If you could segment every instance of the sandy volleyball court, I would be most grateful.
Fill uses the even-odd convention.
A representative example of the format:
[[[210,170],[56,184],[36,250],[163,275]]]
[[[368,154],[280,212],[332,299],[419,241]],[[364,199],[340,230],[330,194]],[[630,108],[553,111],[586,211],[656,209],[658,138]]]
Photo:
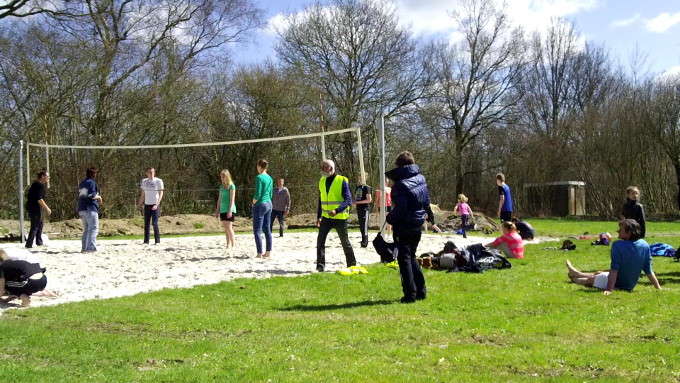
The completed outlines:
[[[282,238],[274,236],[274,248],[271,259],[254,258],[255,250],[253,235],[237,235],[235,248],[227,252],[224,247],[224,236],[208,236],[163,238],[161,245],[143,245],[140,240],[98,240],[98,253],[80,254],[80,240],[52,240],[44,247],[30,250],[33,254],[40,258],[48,279],[47,289],[59,295],[52,298],[37,296],[33,297],[32,306],[50,305],[77,301],[125,296],[168,288],[180,288],[231,280],[237,278],[267,278],[273,276],[291,276],[311,273],[315,270],[316,248],[316,232],[288,233]],[[441,250],[446,240],[452,240],[460,247],[473,243],[488,242],[490,238],[472,237],[424,235],[418,253]],[[328,237],[326,267],[331,273],[345,266],[345,259],[337,236],[333,231]],[[350,237],[359,264],[377,263],[380,259],[371,246],[365,249],[359,248],[360,234],[352,231]],[[18,244],[2,244],[3,248],[15,248],[19,251],[26,251]]]

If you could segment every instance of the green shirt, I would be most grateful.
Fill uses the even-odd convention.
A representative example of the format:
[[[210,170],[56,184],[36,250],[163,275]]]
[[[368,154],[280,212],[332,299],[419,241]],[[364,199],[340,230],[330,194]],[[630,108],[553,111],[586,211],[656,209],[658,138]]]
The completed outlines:
[[[227,188],[225,188],[224,185],[220,185],[220,190],[219,188],[220,196],[220,213],[227,213],[230,205],[232,201],[231,200],[231,195],[229,191],[237,189],[233,183]],[[236,214],[236,206],[234,202],[234,204],[231,213]]]
[[[273,187],[273,178],[265,173],[261,173],[256,177],[255,182],[255,192],[253,196],[253,200],[255,200],[259,203],[264,203],[272,201]]]

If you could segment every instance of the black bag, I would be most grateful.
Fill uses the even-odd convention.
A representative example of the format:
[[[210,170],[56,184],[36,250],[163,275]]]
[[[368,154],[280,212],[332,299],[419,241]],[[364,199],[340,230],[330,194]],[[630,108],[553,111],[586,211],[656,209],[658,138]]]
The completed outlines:
[[[464,251],[468,256],[468,263],[464,267],[460,267],[459,270],[466,272],[480,273],[490,269],[502,269],[511,268],[512,265],[498,250],[487,248],[481,244],[475,244],[467,247]]]
[[[376,251],[380,256],[380,261],[383,263],[389,263],[395,261],[395,254],[394,256],[396,246],[395,243],[386,242],[382,234],[385,224],[383,226],[372,242],[373,246]]]

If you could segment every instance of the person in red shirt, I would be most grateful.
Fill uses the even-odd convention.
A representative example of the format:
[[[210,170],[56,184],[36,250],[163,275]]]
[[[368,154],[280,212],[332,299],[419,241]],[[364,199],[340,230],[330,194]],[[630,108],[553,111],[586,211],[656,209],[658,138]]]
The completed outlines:
[[[514,223],[505,221],[502,226],[503,235],[497,238],[492,242],[486,245],[488,247],[496,248],[504,252],[507,257],[520,259],[524,258],[524,246],[522,238],[518,233]]]

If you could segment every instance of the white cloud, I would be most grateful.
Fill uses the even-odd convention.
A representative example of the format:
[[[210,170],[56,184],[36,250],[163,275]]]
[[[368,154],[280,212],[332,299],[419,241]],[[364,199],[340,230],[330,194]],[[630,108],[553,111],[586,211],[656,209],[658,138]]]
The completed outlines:
[[[612,27],[616,28],[623,27],[627,27],[632,25],[636,23],[641,20],[641,15],[638,13],[631,17],[626,19],[622,19],[613,21],[610,25]]]
[[[672,13],[674,14],[664,12],[651,19],[645,20],[645,25],[647,30],[652,32],[659,33],[663,33],[675,25],[680,23],[680,12]]]
[[[401,25],[409,28],[416,36],[441,34],[453,42],[460,41],[464,36],[460,31],[456,31],[455,24],[452,18],[452,12],[461,8],[462,0],[394,0],[393,4]],[[550,26],[552,18],[566,17],[596,8],[599,4],[599,0],[493,0],[506,11],[512,24],[522,27],[529,32],[546,30]],[[280,13],[269,18],[264,31],[268,34],[275,34],[288,26],[290,16]],[[297,16],[304,15],[305,10],[292,14]]]

